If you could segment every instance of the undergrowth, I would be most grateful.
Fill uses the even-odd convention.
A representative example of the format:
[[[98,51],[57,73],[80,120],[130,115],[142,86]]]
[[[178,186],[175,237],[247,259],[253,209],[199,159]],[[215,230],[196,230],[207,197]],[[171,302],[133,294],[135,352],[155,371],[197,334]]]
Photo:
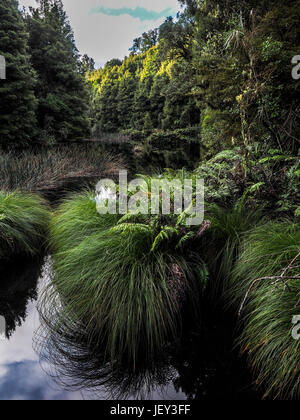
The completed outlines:
[[[72,198],[63,203],[53,221],[51,231],[51,243],[54,250],[54,282],[55,292],[59,294],[67,317],[72,316],[74,320],[85,320],[91,336],[97,335],[108,356],[112,359],[118,355],[125,355],[133,366],[141,353],[147,358],[160,351],[169,339],[176,337],[180,328],[182,303],[188,298],[196,304],[198,294],[204,289],[208,274],[205,266],[198,255],[189,247],[196,237],[183,239],[187,233],[183,225],[175,224],[178,217],[174,220],[158,216],[127,215],[123,217],[111,215],[99,215],[90,192]]]
[[[33,256],[40,253],[42,248],[46,245],[48,229],[50,221],[50,212],[44,200],[37,195],[27,193],[15,192],[9,193],[0,191],[0,258],[9,258],[21,254]]]
[[[243,243],[240,257],[233,271],[233,278],[230,295],[232,304],[238,309],[241,317],[242,333],[239,341],[242,349],[249,355],[250,363],[258,383],[263,385],[266,390],[266,394],[274,398],[299,398],[300,392],[300,370],[299,361],[300,341],[292,338],[292,330],[294,326],[292,322],[294,315],[300,314],[300,271],[299,267],[300,251],[300,225],[290,220],[278,222],[271,221],[254,229],[246,234]]]

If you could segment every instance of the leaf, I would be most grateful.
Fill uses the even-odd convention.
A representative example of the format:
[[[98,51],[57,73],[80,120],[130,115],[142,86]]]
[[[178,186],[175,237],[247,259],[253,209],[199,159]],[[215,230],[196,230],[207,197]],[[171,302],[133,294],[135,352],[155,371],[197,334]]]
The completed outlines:
[[[174,236],[178,236],[179,235],[179,231],[177,228],[173,227],[163,226],[160,233],[157,235],[153,243],[152,247],[151,252],[154,252],[157,248],[162,242],[171,240]]]
[[[250,193],[259,191],[262,186],[266,184],[264,182],[260,182],[258,183],[257,183],[253,185],[249,188],[249,191]]]
[[[181,238],[176,247],[176,249],[181,248],[185,245],[186,242],[192,239],[196,236],[195,232],[191,231],[189,232],[185,235],[185,236]]]
[[[112,233],[121,233],[122,235],[130,233],[147,233],[151,232],[151,230],[149,226],[144,224],[140,224],[136,223],[137,224],[131,223],[124,223],[111,228],[110,231]]]

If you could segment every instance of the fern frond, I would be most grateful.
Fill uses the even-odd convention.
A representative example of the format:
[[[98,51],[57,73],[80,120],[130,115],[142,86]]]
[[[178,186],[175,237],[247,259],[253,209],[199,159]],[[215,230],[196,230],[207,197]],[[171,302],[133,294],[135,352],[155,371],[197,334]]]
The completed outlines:
[[[187,242],[190,240],[191,240],[196,237],[196,233],[192,231],[191,231],[186,234],[186,235],[182,237],[176,246],[176,249],[182,248],[186,243]]]
[[[123,234],[134,233],[147,233],[151,232],[151,228],[147,225],[146,224],[132,223],[124,223],[119,225],[118,225],[110,229],[109,233],[119,233]]]
[[[161,243],[165,241],[168,241],[174,238],[174,236],[178,236],[179,235],[179,231],[178,228],[175,227],[163,226],[160,232],[156,237],[153,243],[152,247],[151,252],[154,252]]]
[[[146,221],[148,216],[147,215],[143,215],[140,213],[136,214],[128,213],[121,217],[117,223],[117,225],[120,225],[126,223],[138,223],[142,221],[140,220]]]

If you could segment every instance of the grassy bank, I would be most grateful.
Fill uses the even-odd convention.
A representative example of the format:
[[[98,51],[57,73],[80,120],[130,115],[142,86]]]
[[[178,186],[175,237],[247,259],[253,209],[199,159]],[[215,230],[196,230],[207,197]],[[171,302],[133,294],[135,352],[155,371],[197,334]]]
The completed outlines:
[[[0,258],[11,258],[17,255],[26,255],[33,256],[39,254],[47,242],[47,236],[50,218],[50,213],[45,201],[37,195],[17,192],[9,193],[1,191],[0,194]]]
[[[141,356],[147,360],[162,352],[166,345],[180,336],[184,309],[188,307],[192,316],[197,318],[202,301],[214,308],[223,305],[240,313],[240,346],[247,354],[257,382],[263,386],[269,397],[299,398],[300,394],[297,359],[299,341],[291,339],[292,317],[299,312],[299,264],[288,267],[300,249],[299,224],[299,159],[273,151],[265,156],[252,156],[251,165],[247,166],[242,151],[238,148],[220,153],[191,172],[167,169],[163,175],[168,181],[204,178],[206,197],[206,223],[202,226],[185,226],[185,213],[178,216],[100,215],[97,211],[94,192],[72,194],[64,200],[52,217],[49,241],[54,263],[54,274],[51,292],[45,292],[43,304],[48,307],[61,302],[60,315],[72,325],[85,325],[90,342],[99,347],[106,361],[115,361],[120,358],[129,366],[135,367]],[[35,150],[1,154],[1,169],[3,190],[15,189],[21,185],[24,190],[39,191],[58,188],[71,178],[94,176],[101,178],[111,174],[121,167],[121,161],[97,143],[66,148],[62,146],[52,149]],[[46,241],[49,215],[44,201],[34,194],[1,192],[0,200],[0,258],[7,258],[19,254],[35,255]],[[286,282],[276,280],[286,268],[291,278]],[[147,186],[151,185],[151,177],[140,175]]]
[[[75,194],[64,201],[52,220],[50,239],[54,257],[54,294],[45,296],[44,304],[49,306],[59,297],[63,304],[63,316],[74,324],[84,322],[93,342],[97,342],[110,360],[124,357],[132,366],[142,353],[147,360],[160,352],[169,340],[174,340],[180,333],[182,310],[186,304],[192,308],[199,306],[202,298],[216,307],[220,305],[240,313],[240,347],[250,356],[250,363],[258,383],[264,387],[268,396],[291,398],[300,396],[297,357],[299,342],[291,337],[293,315],[300,313],[299,296],[299,264],[293,264],[300,250],[300,229],[297,217],[292,217],[297,207],[293,192],[287,198],[287,209],[269,211],[273,203],[278,204],[286,181],[282,180],[276,196],[262,204],[262,193],[254,182],[259,175],[258,169],[240,185],[240,177],[231,178],[230,163],[240,166],[239,155],[224,153],[212,161],[202,165],[194,173],[167,171],[164,175],[167,179],[195,177],[199,174],[212,171],[214,165],[228,168],[224,175],[226,183],[215,184],[213,176],[208,177],[206,187],[206,222],[201,226],[186,226],[184,213],[179,216],[99,215],[93,193]],[[289,217],[280,222],[280,215],[288,213]],[[151,178],[144,175],[144,180],[149,187]],[[281,274],[289,280],[277,281]],[[191,309],[191,313],[194,318],[198,310]],[[279,222],[273,219],[277,213]]]
[[[64,203],[54,217],[51,230],[51,244],[54,251],[54,267],[55,275],[53,281],[56,291],[61,297],[67,317],[71,316],[78,320],[84,319],[91,334],[96,333],[107,354],[112,359],[117,356],[124,355],[132,365],[141,354],[147,359],[159,352],[169,339],[174,338],[180,329],[180,323],[182,303],[187,299],[196,302],[199,291],[203,288],[206,277],[205,268],[198,257],[187,249],[187,245],[177,246],[181,238],[179,233],[180,227],[167,227],[168,220],[158,217],[139,216],[125,217],[110,215],[100,216],[90,193],[71,198]]]
[[[123,164],[120,157],[112,154],[105,148],[98,144],[90,143],[86,144],[82,143],[76,143],[69,145],[62,145],[47,147],[40,146],[36,148],[10,151],[1,151],[0,156],[0,189],[7,191],[21,190],[34,191],[40,191],[57,189],[68,183],[69,180],[76,178],[87,179],[90,177],[103,177],[111,175],[117,171]]]
[[[300,395],[300,367],[299,362],[300,340],[294,339],[291,332],[295,326],[292,322],[294,315],[300,314],[300,271],[299,267],[300,255],[300,224],[289,220],[280,222],[269,222],[248,232],[242,245],[240,256],[233,270],[231,293],[232,303],[237,306],[241,318],[242,332],[239,342],[243,351],[248,354],[250,363],[258,383],[262,384],[266,391],[266,395],[277,398],[298,399]]]

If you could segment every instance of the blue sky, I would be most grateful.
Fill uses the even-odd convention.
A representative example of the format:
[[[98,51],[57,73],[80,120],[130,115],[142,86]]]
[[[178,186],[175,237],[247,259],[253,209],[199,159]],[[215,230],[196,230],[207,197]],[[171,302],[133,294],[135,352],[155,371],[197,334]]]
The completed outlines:
[[[70,19],[75,35],[77,46],[82,54],[86,53],[90,56],[94,58],[98,66],[102,66],[106,62],[113,58],[122,58],[128,54],[128,49],[131,47],[133,39],[139,36],[144,32],[159,26],[164,20],[166,16],[175,15],[179,9],[179,4],[177,0],[63,0],[64,5]],[[35,0],[19,0],[20,6],[31,6],[36,4]]]

